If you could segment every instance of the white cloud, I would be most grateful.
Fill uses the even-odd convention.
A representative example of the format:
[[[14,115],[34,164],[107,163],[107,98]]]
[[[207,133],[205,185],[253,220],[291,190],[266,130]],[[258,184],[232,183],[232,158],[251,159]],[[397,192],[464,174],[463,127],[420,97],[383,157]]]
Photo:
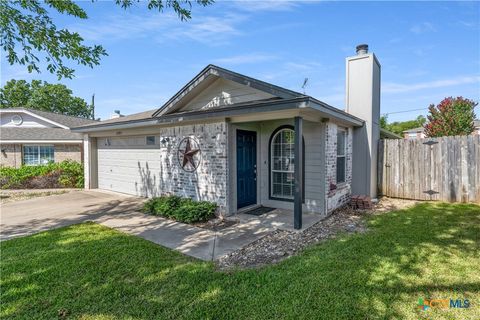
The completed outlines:
[[[199,16],[187,22],[182,22],[173,14],[163,13],[165,14],[150,14],[142,16],[133,14],[117,15],[111,16],[98,24],[91,21],[71,26],[70,29],[77,32],[88,41],[115,41],[127,39],[144,38],[151,38],[158,42],[162,42],[169,40],[181,41],[188,39],[213,45],[226,42],[231,36],[242,34],[236,26],[246,18],[244,15],[232,14],[226,14],[222,16]]]
[[[411,28],[410,27],[410,31],[416,34],[420,34],[428,32],[436,32],[437,30],[434,25],[428,22],[425,22],[415,25]]]
[[[262,11],[286,11],[290,10],[298,5],[300,1],[288,0],[238,0],[234,1],[234,5],[239,9],[247,11],[255,12]]]
[[[185,39],[189,39],[206,44],[214,46],[228,43],[232,40],[232,36],[237,36],[242,34],[236,26],[248,17],[241,15],[229,13],[221,17],[201,17],[194,21],[178,24],[166,30],[162,37],[156,37],[156,41],[163,42],[167,38],[170,40],[174,40],[181,41]]]
[[[478,25],[478,23],[474,21],[467,21],[459,20],[458,23],[463,26],[469,28],[476,28]]]
[[[248,54],[238,55],[229,57],[221,58],[213,60],[214,63],[221,64],[235,65],[244,64],[255,63],[269,61],[277,59],[278,57],[271,55],[254,53],[250,53]]]
[[[480,83],[480,76],[462,76],[462,77],[424,82],[407,84],[391,83],[386,83],[382,85],[382,92],[389,93],[398,93],[409,92],[418,90],[439,88],[455,86],[459,85],[475,83]]]

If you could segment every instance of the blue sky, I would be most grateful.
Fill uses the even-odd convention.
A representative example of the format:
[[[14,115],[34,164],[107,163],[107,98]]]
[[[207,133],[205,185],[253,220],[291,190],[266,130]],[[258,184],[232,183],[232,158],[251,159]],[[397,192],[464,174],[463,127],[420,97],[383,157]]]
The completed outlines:
[[[76,79],[60,81],[73,90],[75,94],[89,101],[92,93],[96,95],[96,114],[104,120],[117,108],[125,115],[159,107],[205,66],[211,63],[300,92],[304,78],[309,77],[306,93],[334,106],[342,109],[344,105],[345,57],[354,54],[356,44],[367,42],[382,64],[382,113],[390,113],[389,121],[414,119],[418,114],[426,114],[426,110],[404,113],[391,113],[406,110],[425,108],[447,96],[461,96],[480,101],[480,2],[319,2],[261,1],[220,1],[206,8],[194,6],[191,21],[181,22],[171,13],[149,12],[142,3],[126,11],[108,2],[86,2],[79,3],[88,12],[89,20],[82,20],[56,16],[59,26],[78,31],[89,44],[102,44],[110,55],[103,58],[101,64],[93,69],[77,66]],[[56,83],[56,78],[45,71],[41,74],[28,74],[22,66],[8,66],[2,58],[1,71],[1,85],[10,79],[40,79]],[[475,113],[480,116],[478,106]]]

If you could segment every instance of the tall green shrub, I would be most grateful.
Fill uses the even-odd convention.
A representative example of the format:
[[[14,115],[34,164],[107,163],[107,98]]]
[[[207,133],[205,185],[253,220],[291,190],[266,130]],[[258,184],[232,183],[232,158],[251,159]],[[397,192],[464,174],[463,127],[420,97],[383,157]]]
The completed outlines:
[[[73,161],[67,160],[59,163],[50,163],[45,165],[35,166],[23,166],[19,168],[5,167],[0,167],[0,185],[1,189],[11,189],[38,188],[61,188],[65,187],[72,188],[82,188],[84,184],[83,164]]]

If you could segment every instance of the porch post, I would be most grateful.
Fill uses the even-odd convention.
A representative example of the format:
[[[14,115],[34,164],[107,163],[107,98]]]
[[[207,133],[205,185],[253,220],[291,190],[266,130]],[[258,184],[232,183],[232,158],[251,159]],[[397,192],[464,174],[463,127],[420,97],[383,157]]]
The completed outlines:
[[[295,151],[294,158],[295,156],[294,165],[294,229],[302,229],[302,214],[303,192],[303,145],[302,141],[303,133],[303,118],[299,116],[294,118],[295,122],[295,138],[294,143]]]

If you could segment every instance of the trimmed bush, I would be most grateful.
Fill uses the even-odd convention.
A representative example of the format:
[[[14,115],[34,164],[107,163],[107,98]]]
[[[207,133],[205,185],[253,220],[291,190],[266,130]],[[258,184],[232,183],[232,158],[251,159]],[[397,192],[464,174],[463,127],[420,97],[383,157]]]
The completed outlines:
[[[50,163],[45,165],[33,166],[23,166],[19,168],[4,167],[0,167],[0,185],[1,189],[19,189],[42,188],[83,188],[84,184],[83,164],[69,160],[58,163]]]
[[[171,196],[162,196],[148,200],[144,205],[144,212],[149,214],[162,216],[167,218],[186,223],[204,222],[215,216],[215,212],[217,207],[216,203],[205,201],[195,201],[189,198],[183,198],[173,195]]]

